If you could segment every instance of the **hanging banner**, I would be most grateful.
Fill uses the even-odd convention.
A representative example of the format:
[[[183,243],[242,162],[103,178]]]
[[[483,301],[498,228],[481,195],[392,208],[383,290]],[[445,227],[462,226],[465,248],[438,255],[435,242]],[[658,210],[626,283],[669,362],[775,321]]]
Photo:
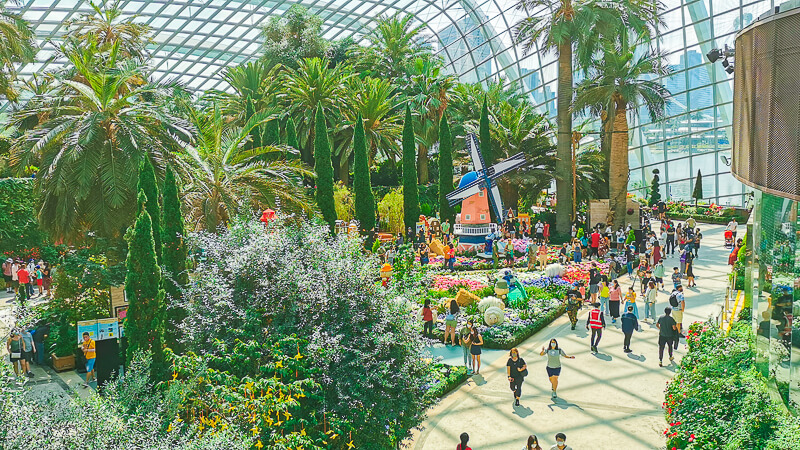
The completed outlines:
[[[83,340],[83,333],[88,332],[90,338],[96,340],[98,336],[99,332],[99,324],[98,320],[89,320],[85,321],[79,321],[77,325],[77,342],[82,344]]]

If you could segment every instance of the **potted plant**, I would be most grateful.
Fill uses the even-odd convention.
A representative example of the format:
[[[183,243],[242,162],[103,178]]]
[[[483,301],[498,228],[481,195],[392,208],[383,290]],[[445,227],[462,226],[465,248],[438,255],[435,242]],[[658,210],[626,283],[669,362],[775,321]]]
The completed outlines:
[[[72,328],[68,323],[62,323],[52,329],[51,333],[48,337],[48,347],[51,357],[51,365],[57,372],[74,369],[75,367],[75,354],[76,342],[73,335]]]

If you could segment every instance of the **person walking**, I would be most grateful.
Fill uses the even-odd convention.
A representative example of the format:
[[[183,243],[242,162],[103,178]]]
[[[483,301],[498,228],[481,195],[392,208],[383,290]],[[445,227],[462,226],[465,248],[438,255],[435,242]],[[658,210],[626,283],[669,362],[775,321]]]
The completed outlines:
[[[2,267],[3,276],[6,290],[6,293],[13,293],[12,278],[12,273],[13,259],[9,258],[3,262]]]
[[[33,337],[29,331],[23,328],[21,331],[20,335],[23,341],[26,350],[23,353],[23,358],[21,361],[23,373],[32,379],[35,376],[31,370],[31,365],[34,361],[36,350],[33,340]]]
[[[636,294],[632,286],[628,288],[628,291],[625,297],[625,304],[624,308],[626,311],[629,307],[633,307],[634,313],[638,320],[638,308],[636,304]]]
[[[656,318],[655,306],[657,297],[658,290],[656,284],[652,281],[648,282],[648,287],[645,293],[645,316],[644,320],[651,319],[655,324]]]
[[[665,268],[663,264],[663,260],[658,262],[653,269],[653,274],[657,288],[660,284],[660,289],[664,289],[664,282],[663,280],[665,276]]]
[[[653,264],[655,265],[659,263],[662,259],[662,256],[660,243],[657,239],[653,244],[652,249],[652,254]]]
[[[480,374],[482,346],[484,342],[482,337],[478,331],[477,326],[472,326],[468,339],[471,346],[470,349],[470,353],[472,356],[472,364],[475,374]]]
[[[572,450],[571,446],[566,445],[566,435],[563,433],[559,433],[555,434],[556,444],[552,446],[550,450]]]
[[[37,356],[36,361],[39,366],[44,366],[44,343],[46,339],[50,332],[50,327],[45,323],[41,323],[35,330],[33,334],[33,340],[35,351]]]
[[[31,296],[29,286],[31,281],[31,277],[29,272],[24,264],[21,264],[17,272],[17,276],[19,284],[19,289],[22,293],[21,298],[23,300],[28,300]]]
[[[84,354],[86,361],[86,382],[82,384],[84,388],[88,388],[91,381],[93,381],[94,375],[94,369],[96,358],[96,345],[94,340],[90,338],[89,332],[82,333],[83,341],[81,348]]]
[[[430,307],[430,300],[426,299],[423,307],[421,310],[422,319],[424,323],[423,326],[423,337],[433,338],[434,318],[433,312]]]
[[[595,259],[599,258],[599,251],[600,241],[601,235],[596,228],[590,236],[590,246],[589,259]]]
[[[633,308],[629,307],[627,311],[622,315],[621,320],[622,325],[621,327],[624,335],[623,350],[626,353],[631,353],[632,351],[630,348],[631,338],[634,331],[638,331],[639,327],[638,320],[633,312]]]
[[[527,266],[529,271],[534,269],[537,259],[539,247],[535,240],[530,240],[526,246]]]
[[[544,242],[545,244],[549,244],[550,234],[550,226],[549,222],[545,222],[543,228],[543,232]]]
[[[593,353],[597,353],[599,343],[602,337],[602,332],[606,325],[603,313],[599,308],[599,303],[592,303],[593,308],[589,312],[586,324],[586,329],[591,331],[590,344],[590,348]]]
[[[469,435],[465,432],[459,436],[460,443],[457,445],[456,450],[472,450],[471,448],[467,446],[469,439]]]
[[[609,297],[610,291],[608,281],[604,280],[601,280],[600,287],[599,295],[600,301],[600,309],[605,315],[609,315]]]
[[[695,231],[694,240],[694,257],[697,258],[699,257],[699,250],[702,238],[703,237],[701,232],[699,228],[698,227]]]
[[[23,354],[26,350],[25,345],[18,330],[14,329],[7,340],[6,346],[7,352],[9,355],[12,366],[16,376],[19,377],[24,373],[23,362],[24,355]]]
[[[557,393],[558,381],[561,371],[561,361],[560,359],[562,356],[568,359],[575,359],[575,356],[568,356],[563,350],[559,348],[557,340],[554,338],[550,340],[547,349],[543,346],[540,355],[543,356],[547,355],[547,362],[546,369],[552,388],[552,398],[557,398]]]
[[[510,356],[507,362],[507,370],[508,380],[510,384],[510,388],[513,393],[515,400],[515,406],[520,406],[521,389],[524,381],[524,377],[528,375],[527,366],[524,360],[519,356],[519,352],[517,348],[512,348],[510,351]]]
[[[448,336],[451,336],[451,342],[453,346],[455,346],[456,334],[457,318],[460,312],[460,309],[456,300],[452,299],[449,304],[449,308],[445,317],[445,324],[444,343],[446,346]]]
[[[617,318],[620,317],[620,302],[622,293],[621,288],[617,280],[613,280],[610,288],[609,289],[609,311],[612,318],[612,324],[616,322]]]
[[[470,351],[471,345],[469,340],[469,336],[473,325],[472,321],[468,321],[461,329],[459,333],[460,342],[462,349],[464,364],[467,368],[470,374],[474,371]]]
[[[676,230],[669,224],[666,232],[665,255],[669,254],[674,256],[675,246],[675,242]]]
[[[672,310],[670,307],[666,307],[662,316],[658,319],[657,326],[659,330],[658,347],[659,345],[659,367],[663,367],[663,357],[665,345],[668,350],[669,358],[670,362],[674,360],[673,353],[673,341],[677,339],[675,335],[677,328],[676,322],[671,315]]]
[[[576,263],[581,263],[582,259],[582,251],[580,242],[576,239],[573,245],[573,262]]]
[[[575,330],[577,322],[577,315],[580,308],[582,304],[582,300],[578,298],[579,294],[576,295],[576,291],[574,289],[567,292],[565,300],[567,314],[571,324],[571,330]]]
[[[669,300],[670,306],[672,310],[672,316],[676,324],[676,336],[674,345],[677,350],[678,344],[679,337],[683,337],[682,330],[682,322],[685,309],[685,296],[683,290],[683,286],[679,285],[671,294]]]
[[[686,272],[686,266],[687,256],[689,252],[688,249],[684,248],[680,253],[679,262],[680,260],[680,265],[679,272],[681,277],[684,277]]]
[[[736,240],[737,234],[738,222],[733,218],[731,218],[730,222],[727,224],[726,229],[727,231],[731,231],[734,241]]]
[[[686,257],[686,263],[685,261],[686,269],[685,267],[686,273],[687,283],[688,287],[697,287],[694,279],[695,277],[693,270],[693,262],[695,258],[691,252],[687,252]]]
[[[600,276],[600,272],[597,268],[597,264],[593,261],[591,264],[591,267],[588,274],[589,276],[589,290],[591,297],[591,302],[593,303],[597,301],[597,295],[599,291]]]
[[[530,435],[527,440],[525,447],[524,446],[522,450],[542,450],[542,448],[539,444],[537,435]]]

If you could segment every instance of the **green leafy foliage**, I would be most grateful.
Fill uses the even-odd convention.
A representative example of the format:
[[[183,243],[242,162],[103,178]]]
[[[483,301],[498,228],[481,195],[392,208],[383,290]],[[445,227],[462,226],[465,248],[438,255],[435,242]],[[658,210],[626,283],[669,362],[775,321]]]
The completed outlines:
[[[654,168],[653,173],[653,177],[650,189],[650,195],[648,201],[648,205],[652,207],[662,200],[661,199],[659,177],[659,170]]]
[[[46,243],[47,239],[46,235],[38,226],[36,210],[37,199],[35,195],[32,179],[18,178],[0,179],[0,252],[7,254],[15,254],[22,250],[40,247]]]
[[[417,181],[416,156],[416,151],[413,122],[410,107],[407,103],[406,107],[404,125],[402,136],[403,164],[403,203],[404,231],[410,228],[414,230],[419,217],[420,208]]]
[[[674,379],[666,387],[664,409],[669,426],[664,433],[667,440],[667,448],[696,449],[725,448],[781,449],[796,448],[800,440],[800,422],[789,414],[770,394],[767,380],[755,368],[754,336],[750,322],[735,322],[728,334],[711,323],[693,323],[687,335],[689,351],[683,359]]]
[[[143,205],[147,200],[144,193],[140,191],[139,200],[141,211],[135,223],[126,234],[129,250],[126,265],[125,292],[129,303],[125,325],[125,330],[128,341],[127,357],[130,362],[139,351],[151,351],[156,368],[154,376],[159,377],[163,376],[165,319],[166,314],[165,295],[162,285],[161,269],[157,263],[152,232],[152,223],[149,214]]]
[[[375,228],[375,199],[373,195],[371,184],[367,150],[364,132],[364,125],[360,112],[357,117],[353,139],[354,157],[354,180],[353,180],[355,199],[355,215],[360,224],[361,230],[365,231],[369,231]]]
[[[146,200],[144,205],[139,205],[140,209],[137,214],[141,214],[141,208],[144,207],[147,211],[151,218],[152,228],[152,234],[158,263],[162,264],[162,257],[161,253],[162,245],[162,240],[160,194],[153,167],[149,159],[144,159],[139,167],[139,173],[138,190],[144,193]]]
[[[182,297],[181,289],[189,282],[189,275],[187,271],[187,247],[184,239],[186,234],[181,208],[178,185],[171,167],[168,167],[165,179],[163,202],[162,221],[164,225],[162,230],[163,236],[162,258],[165,277],[164,286],[168,306],[170,326],[167,327],[169,337],[168,341],[170,346],[174,346],[177,342],[177,329],[176,324],[180,323],[185,314],[179,304]]]
[[[314,150],[315,169],[317,176],[316,185],[316,197],[317,205],[321,213],[324,220],[332,231],[335,225],[337,218],[334,201],[334,185],[333,169],[331,157],[331,149],[328,138],[328,132],[324,114],[321,105],[316,110]]]
[[[441,221],[449,220],[452,225],[455,221],[455,214],[453,208],[449,206],[446,196],[454,190],[453,177],[453,141],[446,112],[444,112],[440,121],[439,138],[440,139],[438,169],[439,169],[438,184],[438,195],[439,213]]]

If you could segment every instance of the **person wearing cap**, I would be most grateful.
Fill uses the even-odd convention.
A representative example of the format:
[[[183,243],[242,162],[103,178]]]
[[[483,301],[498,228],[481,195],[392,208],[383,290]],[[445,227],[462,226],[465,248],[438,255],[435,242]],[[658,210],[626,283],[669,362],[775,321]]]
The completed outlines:
[[[587,330],[591,330],[590,346],[592,353],[597,353],[599,343],[602,337],[602,332],[606,325],[602,311],[599,308],[600,304],[596,302],[592,303],[592,307],[587,318],[586,327]]]
[[[13,293],[12,280],[12,271],[13,259],[9,258],[3,262],[2,267],[3,276],[5,284],[6,289],[6,293]]]
[[[639,326],[637,317],[633,312],[633,307],[629,306],[621,318],[621,326],[624,337],[623,349],[625,353],[631,353],[630,345],[633,332],[639,330]]]

